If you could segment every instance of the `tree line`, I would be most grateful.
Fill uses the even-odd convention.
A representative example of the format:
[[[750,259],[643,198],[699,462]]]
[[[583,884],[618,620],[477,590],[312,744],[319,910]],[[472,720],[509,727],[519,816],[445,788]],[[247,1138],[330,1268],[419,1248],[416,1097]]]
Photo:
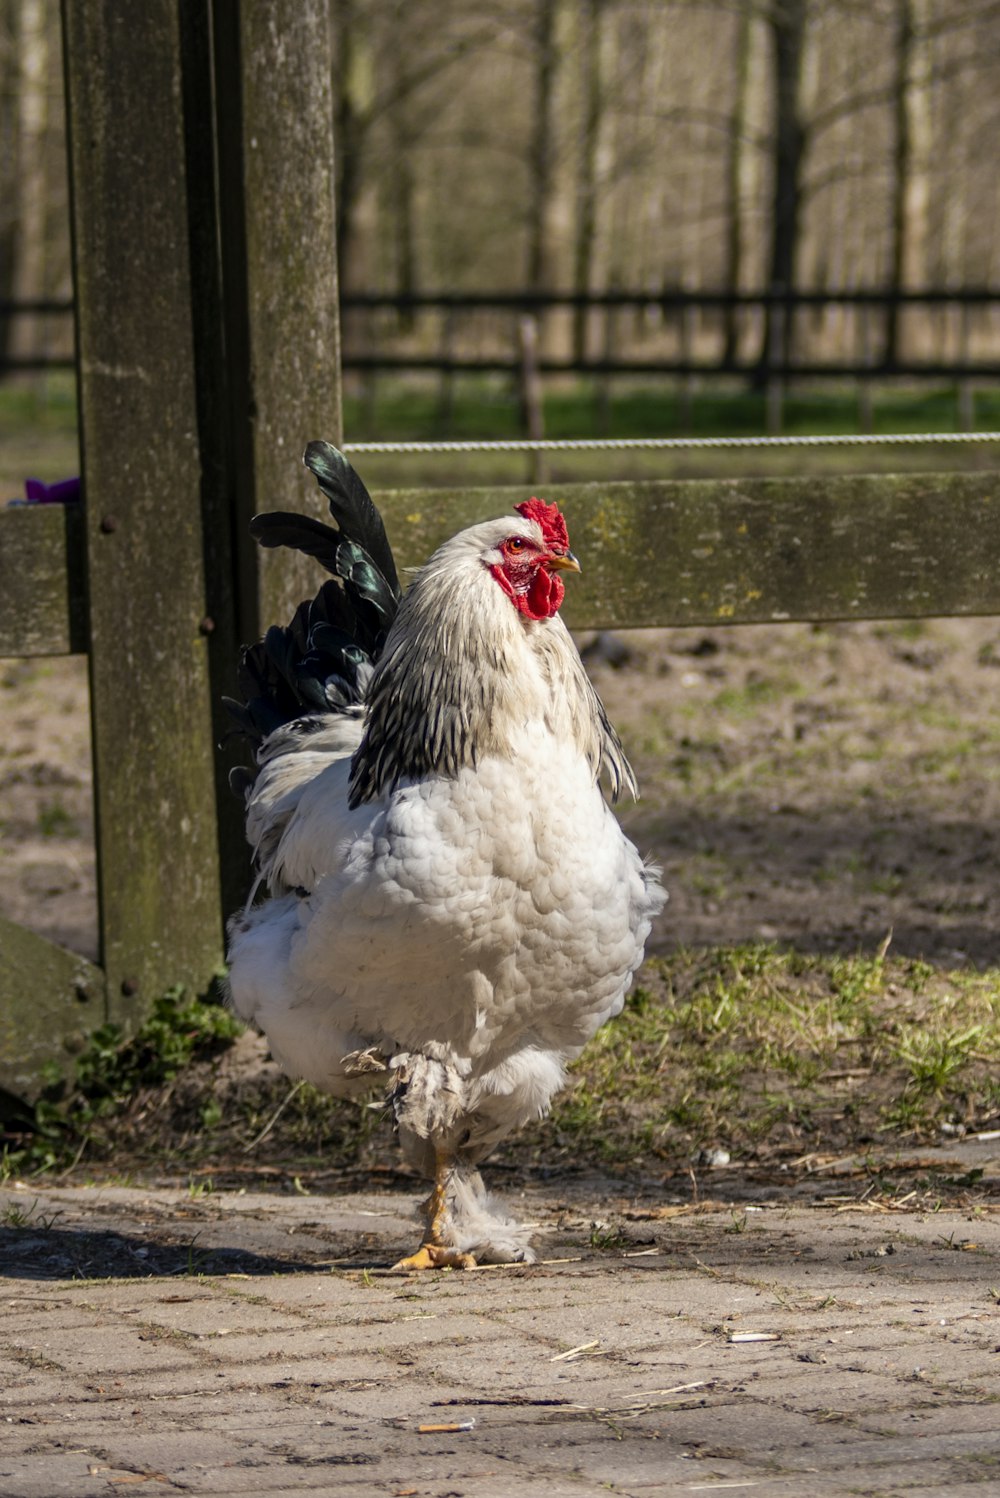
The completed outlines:
[[[338,58],[333,80],[338,158],[337,245],[343,290],[409,293],[438,290],[719,290],[965,287],[1000,283],[1000,177],[995,168],[1000,127],[1000,0],[480,0],[330,0]],[[57,0],[0,0],[0,300],[68,292],[69,260]],[[918,355],[940,346],[937,314],[894,310],[881,331],[890,358]],[[601,335],[601,322],[579,307],[564,332],[578,354]],[[969,335],[993,346],[992,313],[982,313]],[[850,314],[832,309],[816,331],[834,337]],[[745,332],[735,311],[723,331],[729,355]],[[25,343],[32,331],[10,322],[7,337]]]

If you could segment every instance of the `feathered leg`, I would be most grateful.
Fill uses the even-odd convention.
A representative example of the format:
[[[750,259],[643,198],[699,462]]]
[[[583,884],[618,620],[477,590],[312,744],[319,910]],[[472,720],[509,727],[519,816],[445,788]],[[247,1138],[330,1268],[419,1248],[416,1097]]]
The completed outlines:
[[[448,1209],[448,1192],[455,1166],[455,1161],[451,1151],[435,1144],[435,1163],[434,1184],[430,1195],[423,1209],[427,1218],[427,1230],[424,1241],[415,1253],[400,1259],[392,1268],[399,1273],[436,1268],[452,1268],[467,1269],[477,1267],[474,1255],[458,1251],[444,1242],[446,1218]]]
[[[424,1241],[416,1253],[401,1260],[394,1268],[403,1271],[441,1267],[472,1268],[481,1263],[532,1262],[531,1229],[520,1226],[486,1191],[475,1164],[507,1130],[492,1127],[487,1116],[477,1119],[468,1111],[466,1084],[455,1068],[417,1053],[401,1053],[390,1060],[391,1079],[387,1090],[406,1158],[434,1180],[432,1192],[421,1208],[427,1224]]]

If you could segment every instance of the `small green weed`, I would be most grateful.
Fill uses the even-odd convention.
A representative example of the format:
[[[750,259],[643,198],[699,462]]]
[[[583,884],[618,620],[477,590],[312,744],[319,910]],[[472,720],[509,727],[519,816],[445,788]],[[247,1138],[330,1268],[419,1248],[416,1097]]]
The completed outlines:
[[[967,1068],[975,1043],[982,1040],[985,1027],[980,1023],[958,1034],[945,1030],[938,1031],[925,1027],[914,1027],[895,1048],[895,1053],[910,1073],[908,1086],[919,1095],[941,1096],[956,1075]]]
[[[39,1211],[39,1203],[37,1199],[28,1207],[22,1207],[17,1203],[7,1204],[0,1215],[0,1225],[15,1229],[31,1228],[33,1230],[49,1231],[61,1214],[58,1212],[46,1214]]]
[[[42,837],[48,839],[78,836],[79,830],[76,820],[60,802],[44,804],[39,810],[37,819],[38,829]]]
[[[174,988],[155,1002],[151,1014],[131,1038],[116,1024],[105,1024],[93,1031],[83,1052],[77,1057],[72,1081],[67,1084],[53,1075],[27,1119],[20,1116],[8,1122],[0,1171],[5,1179],[14,1174],[37,1173],[65,1165],[80,1157],[100,1122],[122,1112],[139,1090],[169,1083],[194,1059],[228,1046],[244,1028],[221,1004],[187,996],[182,988]]]
[[[602,1223],[593,1223],[589,1237],[590,1247],[602,1251],[618,1250],[626,1246],[628,1242],[627,1236],[618,1228],[614,1228]]]

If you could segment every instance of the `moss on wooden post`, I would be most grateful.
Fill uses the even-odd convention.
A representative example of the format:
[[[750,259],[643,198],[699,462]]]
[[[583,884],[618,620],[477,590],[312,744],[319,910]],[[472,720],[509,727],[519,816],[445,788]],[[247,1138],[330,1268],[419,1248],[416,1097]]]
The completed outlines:
[[[0,1088],[21,1098],[33,1098],[39,1092],[44,1074],[53,1067],[64,1073],[71,1069],[74,1055],[84,1044],[87,1033],[105,1020],[105,981],[103,972],[84,958],[0,917]]]
[[[35,656],[83,653],[88,649],[87,616],[85,590],[85,530],[82,509],[76,505],[34,505],[0,509],[0,656]]]
[[[201,627],[207,612],[201,520],[202,470],[198,436],[180,34],[174,0],[147,0],[137,9],[105,0],[75,0],[64,7],[87,563],[102,965],[106,969],[109,1013],[128,1022],[169,983],[203,986],[222,953],[210,695],[206,640]]]

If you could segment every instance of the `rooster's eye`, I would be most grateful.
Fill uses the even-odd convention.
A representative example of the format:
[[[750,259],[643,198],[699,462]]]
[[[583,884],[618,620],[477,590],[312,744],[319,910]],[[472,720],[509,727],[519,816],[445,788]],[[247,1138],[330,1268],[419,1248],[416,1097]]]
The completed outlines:
[[[526,544],[523,538],[517,536],[508,539],[506,543],[505,549],[509,551],[516,552],[523,550]]]

